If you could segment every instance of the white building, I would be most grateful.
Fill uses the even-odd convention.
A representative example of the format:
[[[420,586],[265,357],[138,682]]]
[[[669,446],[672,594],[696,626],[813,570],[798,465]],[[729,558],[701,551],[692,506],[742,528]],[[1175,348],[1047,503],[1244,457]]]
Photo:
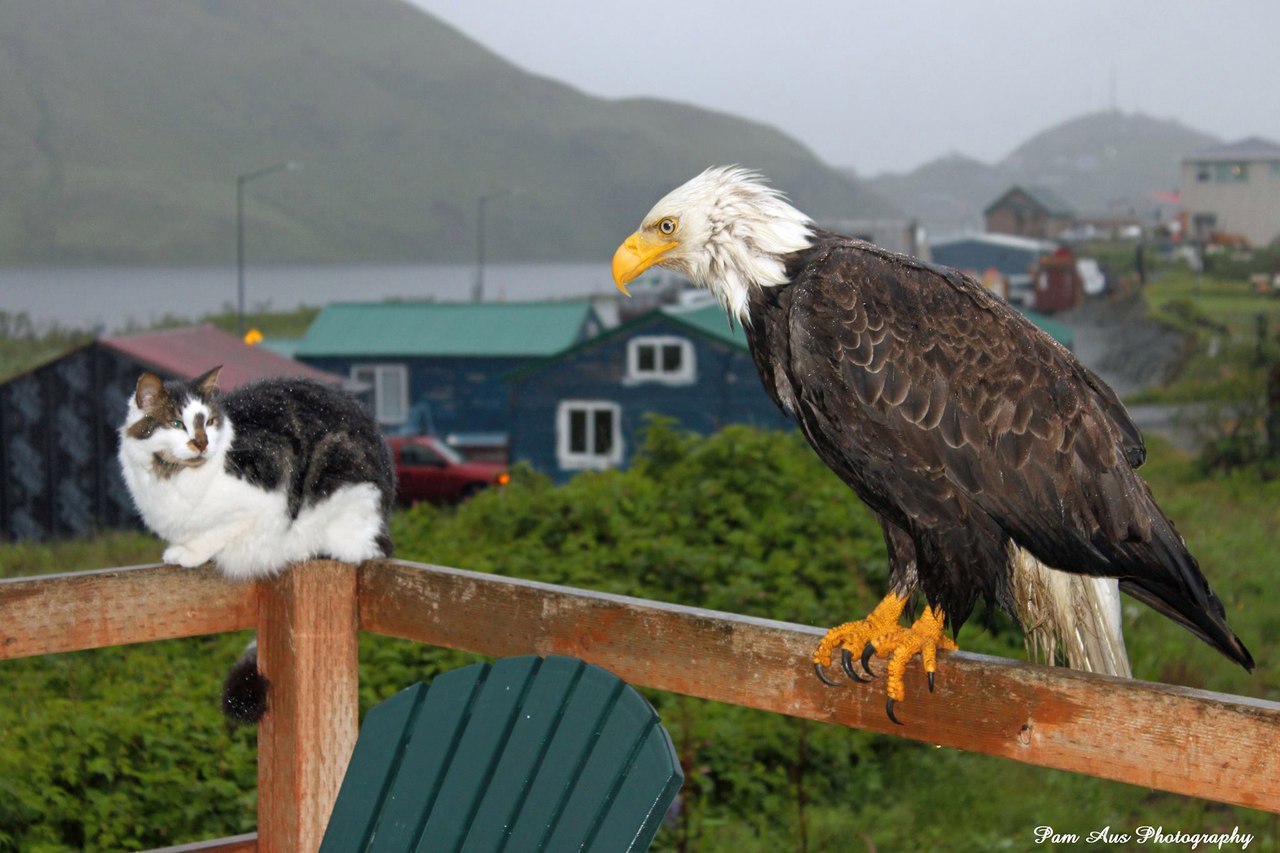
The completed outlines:
[[[1252,246],[1265,246],[1280,236],[1280,145],[1257,136],[1233,143],[1203,149],[1185,158],[1182,163],[1182,201],[1190,237],[1207,240],[1212,234],[1243,236]]]

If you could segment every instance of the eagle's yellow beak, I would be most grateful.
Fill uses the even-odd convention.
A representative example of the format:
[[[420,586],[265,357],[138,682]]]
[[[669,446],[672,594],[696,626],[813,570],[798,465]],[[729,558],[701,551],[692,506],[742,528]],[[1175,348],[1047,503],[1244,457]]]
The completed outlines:
[[[626,285],[660,260],[667,251],[678,245],[675,241],[655,241],[638,231],[627,238],[615,253],[612,263],[612,274],[618,289],[624,294],[629,296]]]

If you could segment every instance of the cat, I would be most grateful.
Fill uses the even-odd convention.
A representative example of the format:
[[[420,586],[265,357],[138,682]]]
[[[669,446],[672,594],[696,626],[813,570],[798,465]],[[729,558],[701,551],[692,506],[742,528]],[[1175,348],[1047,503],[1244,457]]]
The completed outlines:
[[[272,576],[296,562],[324,556],[352,564],[392,554],[388,520],[395,494],[395,474],[390,452],[374,420],[352,396],[309,379],[273,378],[249,383],[223,395],[218,388],[219,366],[190,381],[164,381],[151,372],[141,374],[120,431],[119,459],[124,481],[146,526],[167,542],[163,562],[191,568],[212,561],[228,578],[248,580]],[[257,672],[255,651],[252,646],[233,671],[224,690],[224,711],[232,718],[255,722],[265,711],[266,682]]]

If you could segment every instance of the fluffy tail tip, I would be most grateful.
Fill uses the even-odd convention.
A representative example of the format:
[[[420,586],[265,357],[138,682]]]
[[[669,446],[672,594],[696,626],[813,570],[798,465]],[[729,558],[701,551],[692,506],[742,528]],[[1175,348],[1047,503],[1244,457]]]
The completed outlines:
[[[222,709],[225,716],[234,723],[257,724],[267,712],[270,681],[257,669],[256,642],[252,644],[230,670],[224,683],[222,697]]]

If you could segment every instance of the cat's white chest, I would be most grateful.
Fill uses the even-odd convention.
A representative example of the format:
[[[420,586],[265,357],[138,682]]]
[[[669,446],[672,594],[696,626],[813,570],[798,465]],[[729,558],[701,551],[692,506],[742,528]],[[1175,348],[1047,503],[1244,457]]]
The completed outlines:
[[[282,492],[261,490],[226,472],[221,458],[211,460],[198,468],[180,470],[166,477],[157,475],[148,464],[123,464],[126,481],[138,509],[148,527],[170,542],[185,542],[202,531],[211,529],[234,530],[241,519],[246,527],[255,518],[285,516],[286,500]]]

